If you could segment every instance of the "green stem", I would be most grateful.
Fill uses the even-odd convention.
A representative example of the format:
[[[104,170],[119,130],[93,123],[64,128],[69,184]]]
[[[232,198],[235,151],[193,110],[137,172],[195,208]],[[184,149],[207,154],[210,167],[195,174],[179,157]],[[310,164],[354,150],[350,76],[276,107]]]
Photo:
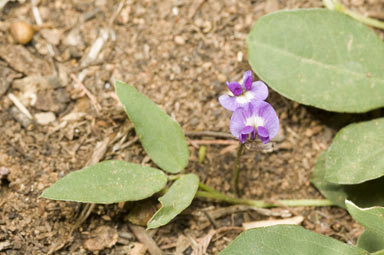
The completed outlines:
[[[382,250],[378,251],[370,254],[375,255],[384,255],[384,250]]]
[[[352,11],[346,8],[342,5],[336,0],[323,0],[324,5],[328,8],[328,9],[337,11],[345,14],[348,15],[364,24],[374,27],[382,29],[384,29],[384,22],[372,18],[366,17],[362,15]]]
[[[329,206],[334,205],[330,200],[322,199],[312,199],[290,200],[277,200],[274,202],[266,202],[262,200],[255,200],[239,198],[229,196],[223,193],[218,192],[213,188],[206,185],[200,182],[199,184],[199,188],[205,191],[197,191],[196,197],[213,199],[225,202],[232,204],[238,204],[261,208],[274,207],[286,206],[290,207],[309,206]]]
[[[233,190],[237,196],[239,195],[238,184],[239,175],[241,163],[241,160],[240,160],[242,152],[243,152],[244,144],[242,143],[240,143],[238,148],[237,153],[235,164],[234,173],[233,171],[232,186]]]
[[[363,16],[363,15],[356,13],[347,9],[344,9],[344,13],[365,24],[370,26],[382,29],[384,29],[384,22],[380,21],[376,19],[371,18]]]
[[[199,188],[205,191],[208,191],[210,193],[220,193],[217,191],[213,188],[200,182],[199,183]]]
[[[179,174],[175,175],[168,175],[167,177],[168,181],[172,181],[177,180],[183,176],[183,174]]]

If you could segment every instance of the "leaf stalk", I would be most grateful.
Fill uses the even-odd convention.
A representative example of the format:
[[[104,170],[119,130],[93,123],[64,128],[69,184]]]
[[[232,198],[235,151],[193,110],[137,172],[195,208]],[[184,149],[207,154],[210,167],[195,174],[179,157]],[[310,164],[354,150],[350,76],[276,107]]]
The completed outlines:
[[[229,203],[232,204],[245,205],[258,208],[284,207],[292,207],[315,206],[331,206],[335,204],[329,200],[325,199],[309,199],[287,200],[277,200],[269,202],[262,200],[255,200],[240,198],[233,197],[219,192],[212,188],[202,183],[199,183],[199,187],[201,190],[196,192],[196,197],[203,198],[208,198]]]
[[[337,11],[352,17],[353,18],[359,21],[364,24],[381,29],[384,29],[384,22],[380,21],[379,20],[367,17],[360,14],[352,11],[343,6],[343,5],[336,0],[323,0],[323,3],[328,9]]]
[[[239,145],[237,152],[235,164],[235,166],[232,179],[232,184],[233,192],[238,196],[239,196],[239,192],[238,185],[239,175],[241,164],[241,156],[244,148],[244,144],[240,142]]]

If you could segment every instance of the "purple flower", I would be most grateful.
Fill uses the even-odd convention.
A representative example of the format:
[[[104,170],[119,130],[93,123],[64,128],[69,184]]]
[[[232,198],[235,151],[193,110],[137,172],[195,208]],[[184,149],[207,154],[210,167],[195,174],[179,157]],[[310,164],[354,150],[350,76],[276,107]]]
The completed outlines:
[[[241,143],[245,143],[245,141],[249,138],[253,140],[257,137],[265,144],[269,142],[278,132],[279,126],[279,120],[277,115],[275,111],[272,106],[268,103],[264,101],[258,101],[249,104],[245,107],[242,107],[235,110],[231,118],[230,126],[230,130],[233,136],[237,137]]]
[[[256,101],[261,101],[266,99],[268,95],[268,89],[266,85],[261,81],[253,82],[252,71],[245,71],[243,78],[243,84],[241,85],[237,82],[229,82],[231,83],[225,82],[229,90],[226,94],[220,96],[219,99],[220,104],[225,108],[231,111],[235,111],[238,107],[246,107],[250,103]]]

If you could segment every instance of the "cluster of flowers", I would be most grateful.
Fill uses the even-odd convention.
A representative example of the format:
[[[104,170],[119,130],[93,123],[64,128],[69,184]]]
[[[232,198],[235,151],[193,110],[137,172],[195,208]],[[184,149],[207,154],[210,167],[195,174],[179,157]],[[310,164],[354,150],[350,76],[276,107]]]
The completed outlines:
[[[253,82],[252,71],[245,71],[243,78],[243,84],[239,84],[238,82],[226,82],[229,91],[225,94],[220,96],[219,99],[220,104],[225,108],[233,112],[230,123],[230,130],[233,136],[239,139],[242,144],[248,139],[254,140],[257,137],[265,144],[269,142],[273,137],[277,135],[279,127],[279,120],[275,111],[271,105],[264,101],[268,95],[268,87],[261,81]]]

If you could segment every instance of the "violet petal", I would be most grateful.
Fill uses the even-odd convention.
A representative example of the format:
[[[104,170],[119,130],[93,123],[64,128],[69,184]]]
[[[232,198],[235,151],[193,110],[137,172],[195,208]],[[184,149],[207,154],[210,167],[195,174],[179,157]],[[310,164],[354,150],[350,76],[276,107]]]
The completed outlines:
[[[270,139],[271,139],[277,135],[279,128],[279,119],[275,111],[272,106],[268,103],[263,101],[261,101],[253,103],[253,108],[255,112],[256,115],[263,119],[264,123],[263,122],[263,127],[267,130]]]
[[[235,82],[231,82],[229,83],[227,82],[226,84],[228,88],[233,94],[234,96],[238,96],[242,94],[243,90],[241,85],[239,83]]]
[[[243,83],[246,91],[251,90],[252,86],[253,76],[252,78],[253,74],[252,76],[252,71],[248,70],[250,71],[246,71],[243,76]]]
[[[241,108],[237,108],[232,115],[230,123],[230,129],[231,133],[234,137],[239,138],[242,133],[243,128],[246,126],[246,120],[247,116],[245,110],[246,109]]]
[[[265,127],[261,126],[257,129],[258,136],[262,141],[264,144],[268,143],[270,139],[269,137],[269,133],[267,129]]]
[[[251,139],[254,140],[255,140],[257,133],[255,129],[251,134]]]
[[[224,108],[228,110],[233,111],[240,107],[241,105],[236,101],[236,97],[232,96],[229,96],[228,94],[224,94],[219,97],[219,102]]]
[[[242,134],[242,136],[241,134],[239,138],[238,138],[240,142],[244,144],[247,139],[248,139],[249,135],[250,134]]]
[[[241,130],[241,134],[239,138],[240,142],[243,143],[248,139],[249,135],[250,134],[254,133],[255,129],[251,126],[246,126]]]
[[[252,101],[256,101],[265,100],[268,96],[268,88],[263,81],[257,81],[252,83],[252,87],[250,91],[246,93],[251,93],[253,98],[252,97]]]

